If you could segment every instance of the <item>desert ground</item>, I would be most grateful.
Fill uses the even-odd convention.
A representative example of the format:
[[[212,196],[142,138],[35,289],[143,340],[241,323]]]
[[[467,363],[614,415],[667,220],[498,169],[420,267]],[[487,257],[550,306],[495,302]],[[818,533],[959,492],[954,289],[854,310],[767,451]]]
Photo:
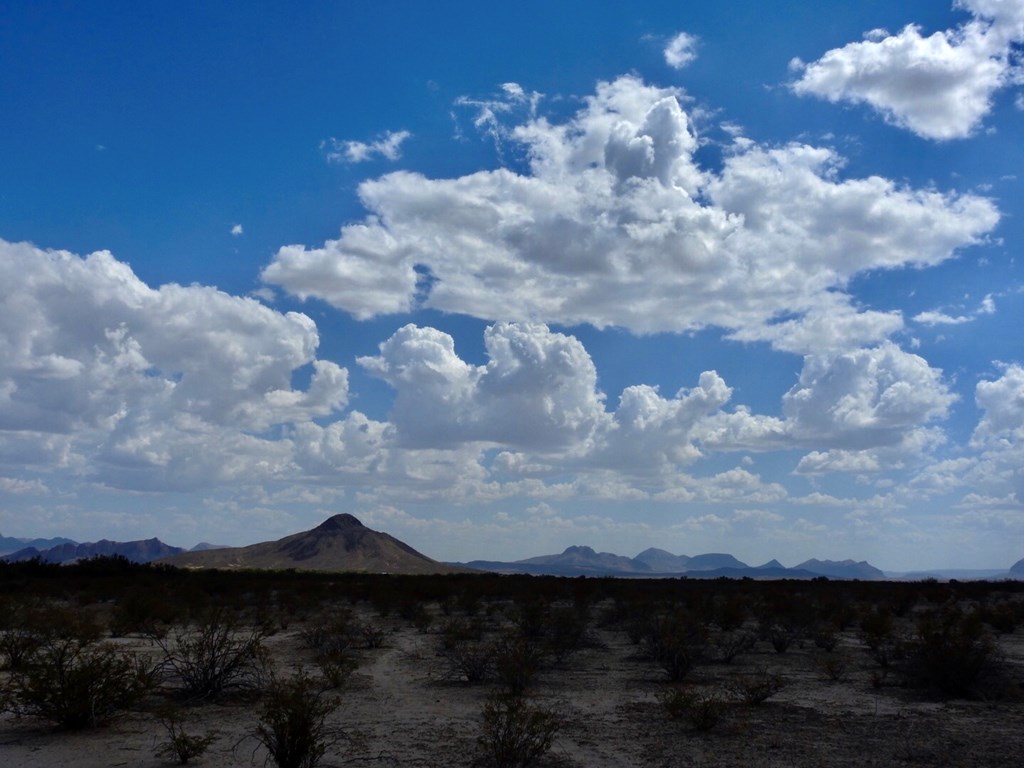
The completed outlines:
[[[904,606],[884,631],[889,645],[872,652],[871,617],[880,615],[873,602],[886,586],[872,585],[869,598],[854,607],[858,590],[835,582],[810,588],[805,584],[767,586],[688,582],[671,609],[690,600],[686,621],[692,621],[694,596],[718,608],[753,589],[732,620],[711,621],[692,637],[677,683],[650,639],[649,616],[664,616],[674,585],[658,584],[658,597],[648,603],[642,582],[629,594],[609,597],[597,588],[581,599],[578,580],[523,580],[518,596],[491,591],[483,597],[374,601],[335,585],[318,588],[317,597],[278,590],[274,601],[240,609],[232,618],[231,631],[243,637],[259,622],[263,680],[305,674],[338,705],[326,718],[324,765],[460,766],[500,764],[488,750],[482,714],[488,701],[518,680],[527,706],[548,713],[557,726],[548,750],[531,764],[583,768],[644,766],[1019,766],[1024,742],[1024,626],[971,624],[970,639],[985,655],[964,689],[953,693],[912,674],[910,657],[923,635],[922,618],[934,614],[965,616],[984,606],[999,606],[1005,615],[1023,616],[1024,590],[994,583],[962,593],[941,585],[921,585],[927,595],[904,596],[915,588],[901,585]],[[209,746],[188,764],[211,766],[274,765],[254,734],[267,693],[255,683],[209,696],[183,697],[173,671],[165,669],[144,697],[100,727],[65,729],[8,703],[0,721],[0,763],[8,768],[173,765],[176,761],[157,751],[169,738],[161,719],[171,706],[179,723],[190,734],[212,736]],[[103,641],[137,654],[155,667],[174,646],[188,621],[176,618],[161,630],[129,631],[114,624],[118,602],[77,600],[106,621]],[[832,624],[774,624],[758,606],[781,595],[794,604],[823,599],[849,619]],[[346,669],[333,684],[323,677],[323,640],[334,632],[345,637],[334,649]],[[554,615],[581,619],[567,644],[548,645]],[[775,681],[771,694],[758,704],[748,701],[751,681]],[[667,702],[677,690],[686,704],[672,712]],[[17,673],[8,668],[2,678],[8,692]],[[533,675],[509,674],[508,664],[528,669]],[[477,670],[473,651],[486,657]],[[501,672],[500,654],[512,655]]]

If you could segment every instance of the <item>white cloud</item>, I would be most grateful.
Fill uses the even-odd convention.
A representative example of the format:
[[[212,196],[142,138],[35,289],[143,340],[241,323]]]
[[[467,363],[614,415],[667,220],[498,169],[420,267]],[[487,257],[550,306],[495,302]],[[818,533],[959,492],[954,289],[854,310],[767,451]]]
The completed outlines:
[[[957,325],[971,322],[973,318],[965,315],[952,316],[939,311],[926,311],[918,314],[913,317],[914,322],[930,326],[939,325]]]
[[[387,131],[377,140],[369,143],[352,140],[338,140],[333,137],[321,142],[321,149],[329,162],[340,163],[358,163],[371,160],[379,156],[391,161],[398,160],[401,156],[401,145],[413,135],[409,132],[404,130],[395,132]]]
[[[877,472],[881,467],[875,452],[864,451],[830,450],[824,452],[814,451],[802,457],[795,470],[797,474],[816,475],[834,472],[859,473],[870,472]]]
[[[231,227],[230,234],[233,236],[240,236],[244,234],[244,230],[242,224],[235,224]]]
[[[1024,367],[1018,364],[1005,366],[1002,376],[995,380],[979,382],[976,388],[976,403],[983,411],[983,416],[976,428],[972,440],[977,445],[1010,441],[1018,445],[1024,437]]]
[[[664,57],[667,64],[674,69],[682,69],[697,58],[696,49],[698,37],[685,32],[680,32],[669,41],[664,50]]]
[[[329,415],[347,404],[347,371],[314,355],[319,341],[314,322],[300,313],[280,314],[251,299],[235,297],[211,288],[170,284],[154,290],[139,280],[127,265],[100,251],[81,258],[71,253],[0,241],[0,290],[6,310],[0,316],[0,458],[8,445],[41,457],[58,451],[60,463],[102,483],[131,488],[184,488],[244,478],[249,473],[267,477],[284,470],[288,462],[287,446],[256,436],[271,426]],[[303,392],[292,387],[292,375],[305,365],[312,369],[310,385]]]
[[[791,86],[797,94],[818,96],[833,102],[865,103],[880,112],[890,122],[928,139],[945,140],[971,136],[991,109],[994,93],[1020,77],[1016,47],[1024,40],[1024,3],[1020,0],[962,0],[956,4],[970,12],[973,19],[955,28],[923,37],[918,26],[910,24],[894,36],[877,29],[868,34],[866,40],[828,51],[818,60],[808,64],[795,60],[792,65],[801,75]]]
[[[357,360],[367,371],[385,380],[398,391],[392,418],[402,444],[423,447],[444,447],[466,442],[485,442],[543,450],[584,444],[607,419],[603,406],[603,397],[596,389],[596,367],[576,338],[550,332],[545,326],[501,323],[487,328],[484,339],[489,361],[485,366],[471,366],[456,356],[452,337],[435,329],[406,325],[380,346],[380,355]]]
[[[44,495],[48,493],[48,490],[42,482],[36,479],[32,480],[26,480],[18,478],[4,477],[0,477],[0,492],[16,495]]]
[[[836,355],[807,358],[798,383],[783,397],[783,407],[793,438],[805,444],[851,450],[898,445],[906,439],[909,432],[934,420],[945,418],[949,407],[956,399],[941,379],[941,372],[930,367],[923,358],[903,351],[890,342],[877,347]]]
[[[406,325],[381,344],[379,354],[358,359],[361,366],[396,390],[389,421],[377,421],[355,411],[339,417],[348,400],[348,371],[316,357],[318,330],[305,314],[277,312],[257,302],[200,286],[150,288],[107,252],[80,256],[0,242],[0,278],[6,310],[0,317],[0,463],[5,477],[58,475],[121,489],[180,490],[300,480],[355,489],[373,499],[493,500],[503,498],[685,499],[708,504],[770,504],[786,498],[786,489],[739,468],[705,478],[688,477],[679,470],[712,451],[756,451],[807,446],[819,450],[894,446],[905,452],[929,448],[919,435],[927,423],[944,416],[952,397],[926,362],[887,344],[866,350],[807,357],[799,382],[784,399],[785,419],[755,414],[742,404],[731,407],[732,389],[714,370],[701,373],[694,385],[667,396],[642,383],[625,388],[609,411],[594,362],[578,339],[536,323],[495,323],[484,332],[487,363],[475,366],[457,355],[453,338],[437,329]],[[4,485],[8,492],[37,490],[34,477],[22,477],[23,486]],[[309,383],[301,390],[291,383],[300,372]]]
[[[678,90],[650,87],[633,76],[602,83],[573,118],[559,125],[534,116],[503,135],[518,142],[529,155],[530,172],[484,171],[453,179],[433,179],[402,171],[362,183],[358,193],[369,214],[363,222],[344,226],[340,237],[314,249],[295,244],[281,249],[262,273],[262,279],[302,298],[318,297],[360,318],[426,307],[493,320],[622,326],[635,332],[688,331],[712,325],[731,330],[738,339],[766,339],[785,349],[802,352],[834,350],[878,342],[902,324],[899,314],[857,311],[842,290],[853,276],[872,270],[941,263],[961,248],[980,241],[1000,218],[992,202],[981,197],[908,189],[884,178],[842,179],[842,159],[829,150],[798,144],[768,148],[738,139],[719,173],[702,170],[694,156],[698,141]],[[803,322],[817,325],[812,333],[800,328]]]

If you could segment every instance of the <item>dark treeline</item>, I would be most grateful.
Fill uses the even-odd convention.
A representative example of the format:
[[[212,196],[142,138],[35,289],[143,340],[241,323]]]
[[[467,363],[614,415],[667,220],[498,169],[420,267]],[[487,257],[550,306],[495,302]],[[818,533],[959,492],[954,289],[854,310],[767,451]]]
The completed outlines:
[[[994,595],[1008,596],[1024,593],[1024,581],[849,581],[818,578],[813,580],[691,579],[684,578],[644,579],[481,574],[415,575],[313,572],[290,570],[192,570],[156,564],[135,564],[122,557],[99,557],[68,565],[47,564],[37,560],[18,563],[0,562],[0,596],[58,599],[80,603],[118,603],[142,593],[185,609],[219,605],[271,609],[297,614],[324,601],[368,602],[384,613],[417,603],[458,601],[460,606],[504,600],[518,602],[536,600],[593,604],[605,600],[640,609],[669,603],[685,605],[697,614],[708,614],[733,599],[752,609],[759,605],[787,614],[809,613],[808,620],[821,621],[823,613],[841,613],[857,604],[884,605],[896,615],[904,615],[916,604],[942,605],[964,600],[983,605]]]

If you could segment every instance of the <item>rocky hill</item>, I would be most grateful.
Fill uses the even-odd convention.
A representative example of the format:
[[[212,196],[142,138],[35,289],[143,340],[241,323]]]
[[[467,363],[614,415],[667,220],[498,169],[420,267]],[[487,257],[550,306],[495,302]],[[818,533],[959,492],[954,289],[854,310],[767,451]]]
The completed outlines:
[[[161,562],[180,567],[211,568],[291,569],[326,571],[347,571],[412,574],[457,572],[465,570],[434,561],[392,536],[368,528],[352,515],[339,513],[315,528],[273,541],[246,546],[187,552],[167,558]]]

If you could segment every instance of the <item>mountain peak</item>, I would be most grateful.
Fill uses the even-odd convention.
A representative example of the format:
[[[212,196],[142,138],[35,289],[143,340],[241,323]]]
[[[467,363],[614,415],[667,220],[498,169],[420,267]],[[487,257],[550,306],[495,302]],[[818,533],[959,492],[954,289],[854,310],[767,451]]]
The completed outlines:
[[[570,546],[564,550],[563,555],[570,555],[595,556],[596,552],[591,547],[583,545],[577,545],[575,546]]]
[[[350,514],[344,513],[334,515],[326,520],[313,530],[324,533],[345,532],[366,527],[357,518]]]

